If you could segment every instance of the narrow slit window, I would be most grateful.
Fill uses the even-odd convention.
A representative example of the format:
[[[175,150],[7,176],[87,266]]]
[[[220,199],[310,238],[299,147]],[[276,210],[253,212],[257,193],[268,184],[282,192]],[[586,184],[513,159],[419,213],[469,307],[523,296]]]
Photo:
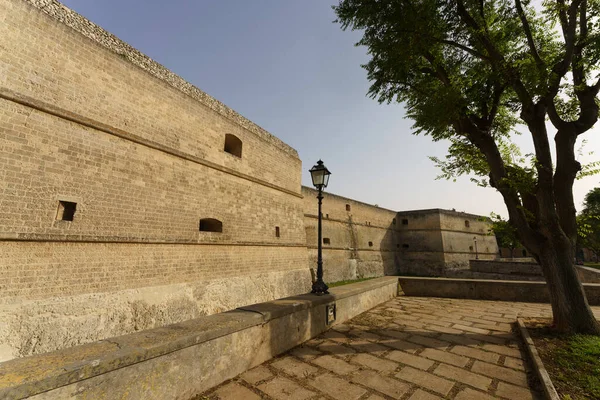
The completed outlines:
[[[323,244],[330,245],[330,243],[331,245],[330,238],[323,238]]]
[[[392,222],[394,226],[395,224],[396,226],[396,218],[394,218]]]
[[[58,211],[56,219],[64,221],[73,221],[76,210],[77,203],[73,202],[65,201],[59,201]]]
[[[522,255],[523,257],[527,257],[527,250],[523,249],[522,251]]]
[[[350,204],[346,204],[345,208],[346,206],[346,211],[349,211],[347,212],[351,211],[351,207]]]
[[[223,228],[222,223],[222,222],[216,219],[210,218],[206,218],[204,219],[200,219],[199,227],[199,231],[206,232],[216,232],[221,233]]]
[[[470,221],[466,220],[464,222],[466,228],[469,228],[470,226]]]
[[[277,225],[275,228],[275,235],[278,239],[280,236],[280,229]]]
[[[226,134],[225,137],[224,151],[237,157],[242,158],[242,142],[239,138],[234,135],[230,134]]]
[[[403,225],[408,225],[408,219],[403,219],[402,222]]]

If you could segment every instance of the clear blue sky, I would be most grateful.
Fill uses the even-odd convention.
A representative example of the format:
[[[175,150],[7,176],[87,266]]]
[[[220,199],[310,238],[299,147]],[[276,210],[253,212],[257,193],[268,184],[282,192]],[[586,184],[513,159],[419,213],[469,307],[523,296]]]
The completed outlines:
[[[465,177],[455,182],[435,180],[439,172],[427,156],[444,157],[447,143],[433,143],[429,138],[411,135],[411,121],[405,119],[402,105],[382,105],[365,96],[369,86],[365,71],[359,66],[368,60],[365,49],[354,47],[360,33],[341,31],[331,7],[336,1],[312,0],[175,0],[167,1],[145,0],[110,0],[96,1],[64,0],[65,4],[267,130],[297,150],[303,163],[303,184],[311,186],[308,169],[320,158],[333,173],[327,191],[395,210],[446,208],[486,215],[493,211],[506,216],[506,211],[500,195],[494,189],[477,187]],[[578,205],[589,189],[600,185],[600,177],[596,176],[576,182],[575,194]],[[600,129],[584,135],[588,142],[585,151],[600,149]],[[530,139],[525,133],[516,141],[527,150],[531,148]],[[599,159],[600,153],[583,160]]]

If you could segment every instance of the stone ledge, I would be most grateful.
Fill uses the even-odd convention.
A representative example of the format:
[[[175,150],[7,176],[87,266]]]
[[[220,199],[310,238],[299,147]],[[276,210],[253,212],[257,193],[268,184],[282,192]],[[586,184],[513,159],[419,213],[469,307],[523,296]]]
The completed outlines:
[[[0,399],[20,399],[66,386],[120,369],[133,367],[137,364],[167,355],[251,328],[283,320],[289,315],[299,313],[300,317],[294,323],[304,323],[303,331],[310,332],[311,337],[326,329],[321,322],[318,330],[309,325],[317,325],[311,320],[305,321],[302,311],[316,309],[322,307],[326,304],[350,298],[382,288],[396,292],[397,277],[384,277],[330,289],[330,295],[317,296],[309,294],[291,297],[236,309],[231,311],[158,328],[138,332],[53,352],[8,361],[0,364]],[[303,342],[302,339],[293,340],[285,338],[288,342],[276,347],[284,351]],[[344,316],[349,318],[364,310],[360,309],[338,313],[338,323],[342,322]],[[324,316],[323,310],[315,311],[314,318]],[[224,380],[229,378],[223,373]]]
[[[561,400],[558,395],[546,369],[542,361],[522,319],[517,317],[517,322],[518,328],[528,353],[532,361],[536,374],[540,380],[544,391],[544,394],[547,400]]]
[[[420,297],[438,297],[504,301],[550,303],[550,299],[546,282],[534,281],[516,281],[492,280],[413,277],[400,276],[399,284],[406,295]],[[600,284],[584,283],[583,286],[590,305],[600,305]]]

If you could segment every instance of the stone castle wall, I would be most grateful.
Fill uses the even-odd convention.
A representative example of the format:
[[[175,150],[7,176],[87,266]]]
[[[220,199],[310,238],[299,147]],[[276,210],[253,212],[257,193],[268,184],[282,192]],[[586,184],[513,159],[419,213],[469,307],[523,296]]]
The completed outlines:
[[[300,186],[301,163],[295,151],[253,124],[208,98],[184,90],[131,62],[132,56],[123,57],[57,20],[64,7],[51,3],[54,19],[24,0],[0,0],[0,205],[0,270],[3,278],[0,287],[0,359],[48,351],[58,347],[82,343],[307,291],[310,286]],[[224,151],[225,134],[233,134],[243,142],[241,158]],[[222,233],[199,231],[199,220],[208,217],[222,221]],[[61,202],[77,203],[73,221],[62,220]]]
[[[301,186],[301,163],[294,149],[97,26],[53,0],[0,0],[0,237],[0,360],[40,353],[229,310],[241,306],[308,292],[317,254],[317,191]],[[477,217],[438,209],[399,213],[325,192],[323,204],[325,282],[404,273],[423,275],[443,274],[444,268],[462,268],[475,253],[468,249],[474,235],[492,252],[491,240]],[[222,223],[222,232],[207,232],[199,221],[209,218]],[[241,156],[225,145],[228,134],[242,141]],[[65,214],[74,203],[76,208],[71,222]]]
[[[419,275],[444,276],[447,270],[469,269],[469,260],[476,258],[487,260],[495,258],[498,252],[495,236],[489,234],[489,222],[476,215],[439,209],[398,212],[397,219],[400,225],[401,257],[400,274]],[[475,246],[475,237],[477,241],[477,250]]]
[[[397,274],[399,266],[398,252],[398,229],[394,221],[396,217],[396,212],[332,194],[327,192],[323,192],[322,221],[324,280],[328,282],[333,282],[361,278]],[[318,236],[317,232],[318,214],[317,190],[303,186],[305,224],[307,245],[309,252],[310,266],[316,269]]]

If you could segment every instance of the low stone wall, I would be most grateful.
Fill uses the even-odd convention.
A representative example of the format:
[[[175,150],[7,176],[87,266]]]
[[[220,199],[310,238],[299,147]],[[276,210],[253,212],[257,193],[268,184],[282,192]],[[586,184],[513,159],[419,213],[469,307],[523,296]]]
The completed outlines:
[[[537,276],[542,274],[540,266],[534,262],[527,262],[496,260],[470,260],[470,270],[474,272],[519,275],[532,275]]]
[[[474,272],[470,270],[455,270],[453,271],[446,271],[443,277],[447,278],[462,279],[471,279],[494,280],[505,280],[528,281],[545,281],[545,278],[541,275],[526,275],[508,274],[494,273]]]
[[[546,282],[524,281],[510,281],[463,279],[408,277],[399,277],[399,283],[402,291],[408,296],[427,297],[460,298],[486,300],[532,302],[548,303],[550,301]],[[584,288],[590,305],[600,305],[600,284],[584,283]]]
[[[600,270],[593,268],[581,266],[576,266],[576,267],[579,277],[582,282],[591,283],[600,283]]]
[[[0,364],[0,398],[5,399],[121,399],[157,399],[174,398],[187,399],[243,372],[327,330],[327,307],[336,304],[336,319],[332,325],[341,323],[397,295],[398,285],[397,277],[384,277],[330,289],[331,295],[318,296],[306,294],[240,308],[227,312],[113,338],[40,355],[11,360]]]

